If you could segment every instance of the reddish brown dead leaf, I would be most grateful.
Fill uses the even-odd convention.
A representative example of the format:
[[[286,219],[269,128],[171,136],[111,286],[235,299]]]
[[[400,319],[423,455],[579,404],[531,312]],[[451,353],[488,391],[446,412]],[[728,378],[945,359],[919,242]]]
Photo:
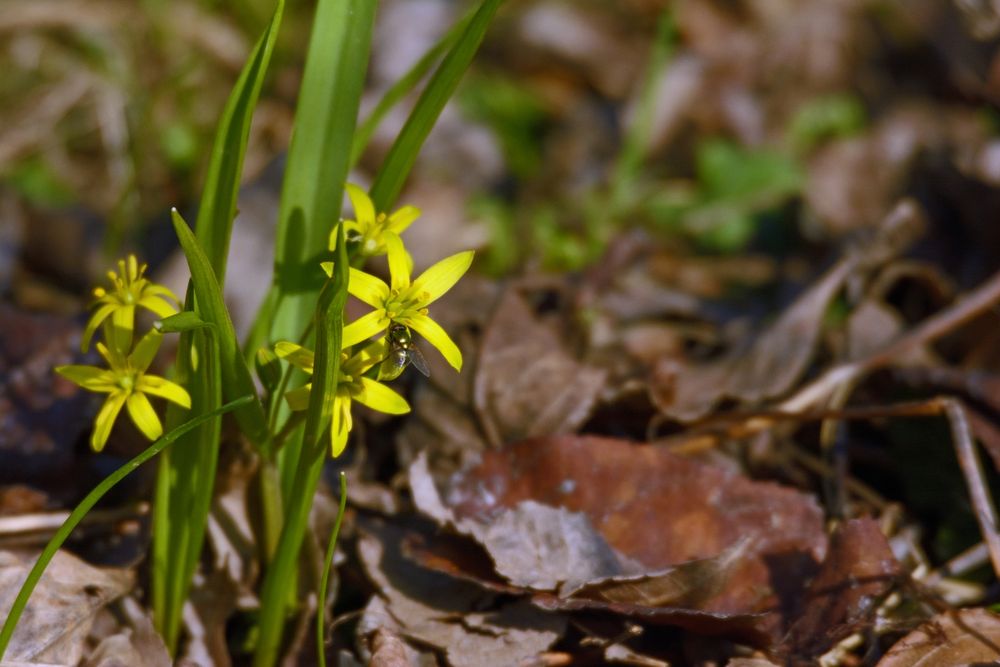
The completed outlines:
[[[879,662],[877,667],[910,667],[968,665],[973,663],[994,664],[1000,660],[1000,616],[984,609],[966,609],[947,612],[940,614],[896,643],[892,648]]]
[[[898,580],[902,571],[876,521],[869,519],[855,519],[841,525],[831,538],[829,552],[817,575],[810,584],[805,597],[805,612],[793,625],[784,643],[784,652],[799,658],[813,658],[824,653],[836,643],[872,620],[878,602]]]
[[[474,521],[486,524],[504,511],[528,499],[586,514],[599,533],[619,553],[654,571],[697,559],[714,557],[746,538],[752,539],[746,556],[731,574],[730,584],[702,609],[730,613],[749,613],[774,608],[779,599],[800,589],[826,551],[821,510],[811,497],[771,483],[753,482],[735,473],[670,454],[665,450],[608,438],[563,436],[524,441],[500,451],[485,453],[480,465],[456,477],[445,495],[449,507],[438,508],[454,515],[459,523]]]
[[[604,383],[605,372],[580,363],[565,350],[563,340],[551,329],[538,321],[522,297],[512,291],[503,296],[483,337],[474,388],[474,403],[491,444],[496,445],[529,437],[574,431],[586,420]]]

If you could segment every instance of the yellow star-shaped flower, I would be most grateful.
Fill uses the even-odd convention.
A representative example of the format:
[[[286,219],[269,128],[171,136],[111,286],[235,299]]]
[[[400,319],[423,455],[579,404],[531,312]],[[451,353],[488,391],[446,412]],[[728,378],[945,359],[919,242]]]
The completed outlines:
[[[94,305],[98,307],[89,320],[81,340],[81,349],[85,352],[95,331],[110,316],[114,340],[108,339],[108,344],[120,350],[128,350],[131,345],[136,308],[141,307],[149,309],[162,319],[176,313],[179,299],[167,288],[143,277],[148,265],[139,263],[134,255],[129,255],[127,259],[118,261],[118,273],[111,269],[106,273],[112,285],[110,291],[102,287],[95,288],[93,293],[96,298]],[[166,299],[173,300],[173,304]]]
[[[358,241],[361,254],[365,256],[374,256],[386,254],[385,238],[387,233],[399,235],[413,223],[420,215],[420,210],[413,206],[404,206],[391,214],[376,212],[373,202],[363,189],[348,182],[345,187],[354,209],[356,219],[342,221],[348,241]],[[334,250],[336,243],[336,227],[329,238],[329,250]]]
[[[359,353],[342,360],[332,413],[331,430],[331,454],[335,459],[344,451],[353,422],[351,414],[351,401],[355,400],[371,409],[390,414],[404,414],[410,411],[410,407],[405,399],[387,386],[362,374],[385,359],[387,351],[384,341],[380,340],[365,346]],[[311,375],[314,367],[314,353],[306,348],[290,342],[280,341],[275,346],[275,353]],[[285,393],[285,397],[292,410],[306,410],[309,405],[311,383]]]
[[[385,237],[391,281],[391,286],[375,276],[350,268],[348,292],[375,309],[344,328],[342,344],[345,348],[370,338],[386,329],[392,321],[400,323],[419,333],[430,344],[435,347],[456,370],[462,370],[462,356],[460,350],[444,330],[428,314],[427,307],[444,294],[464,275],[471,265],[474,251],[460,252],[436,263],[411,282],[412,265],[398,235],[389,233]]]
[[[154,330],[145,335],[127,357],[114,346],[109,348],[102,343],[97,343],[97,349],[109,365],[109,369],[83,365],[69,365],[57,367],[55,371],[87,390],[109,394],[96,418],[90,446],[96,451],[100,451],[105,445],[115,421],[122,408],[126,407],[131,419],[143,434],[151,440],[157,439],[163,432],[161,422],[146,395],[158,396],[186,408],[191,408],[191,398],[184,388],[163,378],[145,373],[161,344],[162,335]]]

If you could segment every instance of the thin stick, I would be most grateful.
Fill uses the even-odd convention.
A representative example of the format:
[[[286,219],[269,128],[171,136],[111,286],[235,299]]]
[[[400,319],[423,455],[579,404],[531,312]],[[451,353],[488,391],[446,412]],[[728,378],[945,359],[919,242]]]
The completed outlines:
[[[961,405],[956,399],[941,399],[950,424],[952,436],[960,466],[967,483],[970,495],[983,538],[987,546],[995,573],[1000,579],[1000,535],[997,531],[998,522],[992,499],[984,478],[982,469],[965,412]]]

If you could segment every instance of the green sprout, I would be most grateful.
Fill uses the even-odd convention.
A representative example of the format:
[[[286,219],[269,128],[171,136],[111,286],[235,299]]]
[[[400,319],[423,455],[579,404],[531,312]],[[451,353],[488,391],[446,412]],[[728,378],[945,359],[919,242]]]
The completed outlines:
[[[162,334],[154,330],[146,334],[136,345],[134,350],[127,356],[113,344],[110,349],[102,343],[97,343],[97,350],[109,365],[109,369],[84,365],[68,365],[57,367],[56,372],[89,391],[109,394],[95,420],[95,424],[91,439],[91,446],[96,451],[100,451],[106,443],[116,419],[122,408],[126,407],[133,422],[148,439],[155,440],[163,434],[162,424],[146,395],[158,396],[187,409],[191,408],[191,398],[184,388],[164,378],[146,373],[161,343]]]

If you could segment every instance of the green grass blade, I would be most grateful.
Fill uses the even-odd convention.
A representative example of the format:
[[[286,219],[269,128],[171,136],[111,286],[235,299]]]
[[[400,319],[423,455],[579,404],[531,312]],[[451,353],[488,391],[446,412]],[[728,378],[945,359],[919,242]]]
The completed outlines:
[[[318,4],[305,66],[281,197],[276,245],[275,290],[284,296],[273,318],[272,339],[297,340],[312,317],[318,293],[325,279],[317,261],[326,252],[328,235],[340,216],[343,187],[347,174],[360,101],[367,69],[376,3],[371,0],[321,0]]]
[[[220,356],[220,365],[223,384],[223,396],[229,398],[235,395],[251,395],[257,398],[256,391],[248,365],[240,350],[231,319],[224,303],[222,294],[211,264],[187,224],[175,209],[172,214],[174,228],[189,265],[197,304],[196,310],[201,318],[215,325]],[[266,416],[258,399],[236,411],[235,416],[244,434],[255,444],[260,445],[267,440]]]
[[[216,410],[191,420],[157,439],[151,446],[119,468],[107,477],[79,503],[45,547],[29,573],[14,602],[0,632],[0,660],[3,657],[18,622],[34,589],[52,558],[80,522],[101,498],[126,476],[170,445],[183,435],[205,422],[254,401],[252,396],[244,396],[222,406]]]
[[[346,509],[347,495],[347,486],[346,473],[341,471],[339,476],[340,484],[340,499],[338,512],[333,531],[329,540],[324,561],[324,566],[318,596],[317,625],[316,629],[317,635],[317,649],[320,667],[326,667],[325,644],[325,616],[326,600],[330,573],[339,534]]]
[[[217,130],[195,227],[198,240],[215,271],[219,283],[224,286],[228,248],[237,205],[237,199],[253,112],[260,94],[283,14],[284,0],[279,0],[270,22],[254,48],[226,104]]]
[[[458,21],[397,81],[387,90],[376,106],[362,124],[358,126],[353,140],[350,164],[354,166],[363,153],[376,129],[388,112],[416,87],[445,52],[453,47],[468,25],[472,17],[471,13]]]
[[[402,130],[396,139],[376,177],[370,192],[377,211],[387,211],[393,205],[411,170],[420,149],[475,55],[496,12],[503,0],[484,0],[455,44],[444,59],[421,95]]]

